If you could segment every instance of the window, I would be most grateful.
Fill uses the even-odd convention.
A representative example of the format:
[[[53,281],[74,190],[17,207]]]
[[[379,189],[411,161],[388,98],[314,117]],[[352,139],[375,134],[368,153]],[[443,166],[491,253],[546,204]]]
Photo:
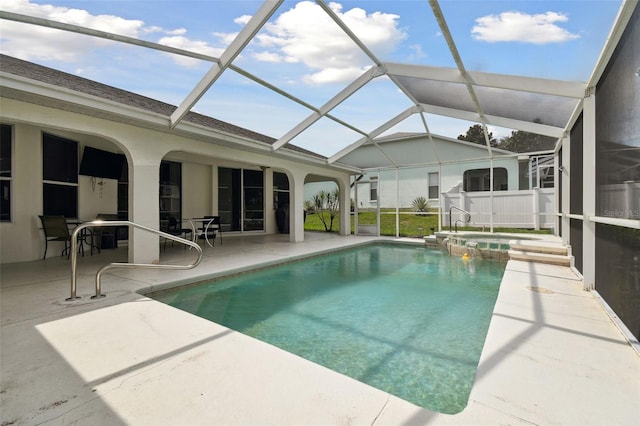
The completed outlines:
[[[243,231],[264,230],[264,173],[260,170],[243,170],[244,215],[243,224]]]
[[[373,176],[370,180],[370,202],[377,202],[378,198],[378,178]]]
[[[273,174],[274,210],[283,209],[287,209],[290,201],[289,185],[289,181],[287,176],[285,173],[275,172]]]
[[[182,163],[163,160],[160,165],[159,176],[160,181],[159,194],[159,202],[160,222],[161,230],[168,230],[169,218],[174,217],[179,224],[182,218],[181,213],[181,191]]]
[[[74,141],[48,134],[43,133],[43,215],[61,215],[72,218],[77,217],[78,192],[78,144]]]
[[[0,221],[11,221],[11,189],[12,167],[12,127],[9,125],[0,125]]]
[[[218,199],[219,209],[218,213],[220,217],[221,224],[220,225],[223,231],[241,231],[241,195],[240,191],[241,181],[241,170],[221,167],[218,167]]]
[[[467,192],[482,191],[490,191],[490,171],[489,167],[484,169],[474,169],[465,171],[463,177],[463,190]],[[494,168],[493,187],[493,191],[503,191],[508,189],[507,170],[504,168]]]
[[[436,173],[428,173],[428,198],[431,199],[438,199],[439,197],[439,173],[435,172]]]

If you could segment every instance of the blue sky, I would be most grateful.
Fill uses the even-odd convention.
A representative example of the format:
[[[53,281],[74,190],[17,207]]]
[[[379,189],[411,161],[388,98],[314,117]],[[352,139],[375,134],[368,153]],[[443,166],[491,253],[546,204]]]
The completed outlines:
[[[587,81],[603,47],[621,3],[617,0],[513,1],[447,0],[439,3],[467,70],[566,80]],[[255,38],[233,63],[318,108],[373,64],[324,14],[314,2],[285,1]],[[218,56],[263,2],[257,1],[88,0],[84,1],[2,0],[2,10],[85,26]],[[1,49],[4,53],[178,105],[210,68],[210,63],[182,58],[154,51],[3,20],[0,24]],[[353,30],[381,61],[450,67],[456,67],[427,0],[368,0],[327,3]],[[196,111],[278,138],[306,117],[310,111],[228,70],[195,106]],[[366,131],[371,131],[412,104],[388,79],[378,78],[332,112]],[[361,136],[324,118],[292,142],[298,145],[329,156]],[[470,123],[430,115],[427,122],[433,132],[453,137],[465,132]],[[424,131],[421,122],[415,117],[393,131]],[[492,129],[495,135],[507,135],[510,129]]]

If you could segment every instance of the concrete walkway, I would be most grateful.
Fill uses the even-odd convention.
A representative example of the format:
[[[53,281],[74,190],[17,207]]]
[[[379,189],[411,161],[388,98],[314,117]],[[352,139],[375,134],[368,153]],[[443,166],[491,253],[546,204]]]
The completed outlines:
[[[290,244],[284,236],[226,238],[214,248],[206,248],[202,265],[191,271],[114,270],[104,276],[103,291],[108,297],[92,300],[95,270],[109,261],[126,261],[126,252],[121,249],[79,259],[78,301],[66,302],[69,292],[69,263],[63,258],[1,266],[0,425],[47,424],[118,425],[396,425],[445,424],[494,425],[498,424],[633,425],[640,419],[640,359],[591,294],[581,290],[581,283],[568,268],[515,261],[508,262],[467,409],[456,415],[444,415],[424,409],[274,347],[140,295],[139,291],[164,288],[176,281],[189,282],[265,264],[370,241],[374,238],[308,234],[304,243]],[[194,253],[176,246],[162,253],[164,263],[191,262]]]

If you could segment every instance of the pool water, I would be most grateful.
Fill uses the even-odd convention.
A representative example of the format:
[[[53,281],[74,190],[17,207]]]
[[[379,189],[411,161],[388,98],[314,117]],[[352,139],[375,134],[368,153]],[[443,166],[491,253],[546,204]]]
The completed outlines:
[[[431,410],[451,414],[459,412],[466,406],[505,266],[503,262],[465,260],[422,247],[393,244],[380,244],[290,263],[201,285],[169,290],[150,295],[151,297],[271,344]]]

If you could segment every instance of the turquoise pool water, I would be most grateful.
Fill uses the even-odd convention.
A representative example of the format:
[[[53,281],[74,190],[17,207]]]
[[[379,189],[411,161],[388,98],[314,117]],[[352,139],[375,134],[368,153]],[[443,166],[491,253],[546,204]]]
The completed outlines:
[[[392,244],[380,244],[286,264],[201,285],[170,290],[150,295],[156,299],[274,345],[426,408],[443,413],[457,413],[466,406],[505,266],[502,262],[466,260],[422,247]]]

